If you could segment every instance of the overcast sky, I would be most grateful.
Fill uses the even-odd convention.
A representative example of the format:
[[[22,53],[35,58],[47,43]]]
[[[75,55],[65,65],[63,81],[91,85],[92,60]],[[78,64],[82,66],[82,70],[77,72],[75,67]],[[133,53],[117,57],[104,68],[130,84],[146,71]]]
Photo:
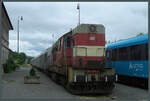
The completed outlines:
[[[33,2],[34,3],[27,3],[19,2],[21,3],[11,2],[6,2],[4,3],[11,21],[14,28],[14,30],[10,31],[9,34],[9,43],[10,41],[9,47],[14,51],[16,51],[17,47],[17,22],[18,16],[23,16],[23,21],[20,21],[20,52],[24,52],[28,55],[32,56],[36,56],[52,45],[57,39],[70,30],[70,28],[74,28],[77,26],[78,22],[78,17],[77,2],[45,2],[41,3],[41,2],[37,3]],[[81,4],[80,2],[81,18],[81,23],[96,24],[102,24],[105,26],[106,30],[106,41],[111,41],[129,38],[132,37],[141,32],[146,33],[148,32],[148,3],[146,2],[139,2],[130,3],[132,2],[127,3],[123,2],[119,3],[111,2],[110,3],[106,2],[105,3],[101,2],[89,2],[91,3],[86,2],[82,2]],[[55,38],[51,38],[53,33]]]

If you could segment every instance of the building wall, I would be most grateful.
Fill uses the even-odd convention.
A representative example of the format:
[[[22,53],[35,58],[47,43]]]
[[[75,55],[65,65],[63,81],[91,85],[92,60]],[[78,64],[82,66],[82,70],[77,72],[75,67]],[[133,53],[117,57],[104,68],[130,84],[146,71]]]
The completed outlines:
[[[8,60],[9,50],[9,30],[11,29],[8,17],[6,14],[6,12],[4,8],[2,10],[2,33],[3,31],[2,36],[2,61],[1,59],[2,63],[2,64],[6,63],[7,58]]]

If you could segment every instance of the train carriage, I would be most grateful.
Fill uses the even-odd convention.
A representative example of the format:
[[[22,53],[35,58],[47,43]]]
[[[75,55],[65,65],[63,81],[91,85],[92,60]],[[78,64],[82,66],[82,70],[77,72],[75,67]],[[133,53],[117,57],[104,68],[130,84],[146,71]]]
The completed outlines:
[[[142,87],[147,88],[148,86],[148,34],[147,34],[133,38],[121,41],[115,42],[116,43],[107,44],[106,54],[107,58],[107,66],[110,67],[108,66],[114,67],[115,71],[118,76],[118,81],[124,83],[128,84]]]
[[[65,34],[57,40],[57,42],[52,46],[51,53],[52,65],[47,65],[47,70],[52,79],[57,82],[63,85],[71,92],[75,94],[100,93],[111,93],[114,87],[114,79],[115,81],[114,74],[114,69],[112,68],[106,68],[105,63],[105,28],[103,25],[99,24],[81,24],[74,29]]]

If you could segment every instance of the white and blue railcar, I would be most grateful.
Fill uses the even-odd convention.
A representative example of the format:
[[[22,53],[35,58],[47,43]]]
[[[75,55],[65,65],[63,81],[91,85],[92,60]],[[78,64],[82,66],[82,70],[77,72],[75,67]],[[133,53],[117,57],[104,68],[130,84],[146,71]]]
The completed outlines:
[[[118,79],[121,83],[122,82],[129,84],[141,86],[143,87],[143,86],[147,88],[148,84],[148,34],[146,34],[133,38],[116,42],[115,43],[107,44],[106,52],[107,62],[107,66],[115,68],[116,75],[118,75]]]

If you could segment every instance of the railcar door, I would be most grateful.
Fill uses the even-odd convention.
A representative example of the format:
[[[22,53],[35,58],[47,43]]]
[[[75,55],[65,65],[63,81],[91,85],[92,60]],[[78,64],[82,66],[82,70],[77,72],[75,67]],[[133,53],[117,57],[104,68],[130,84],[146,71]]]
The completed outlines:
[[[111,50],[106,50],[106,54],[107,64],[106,63],[107,67],[112,67],[112,50],[110,49]]]

